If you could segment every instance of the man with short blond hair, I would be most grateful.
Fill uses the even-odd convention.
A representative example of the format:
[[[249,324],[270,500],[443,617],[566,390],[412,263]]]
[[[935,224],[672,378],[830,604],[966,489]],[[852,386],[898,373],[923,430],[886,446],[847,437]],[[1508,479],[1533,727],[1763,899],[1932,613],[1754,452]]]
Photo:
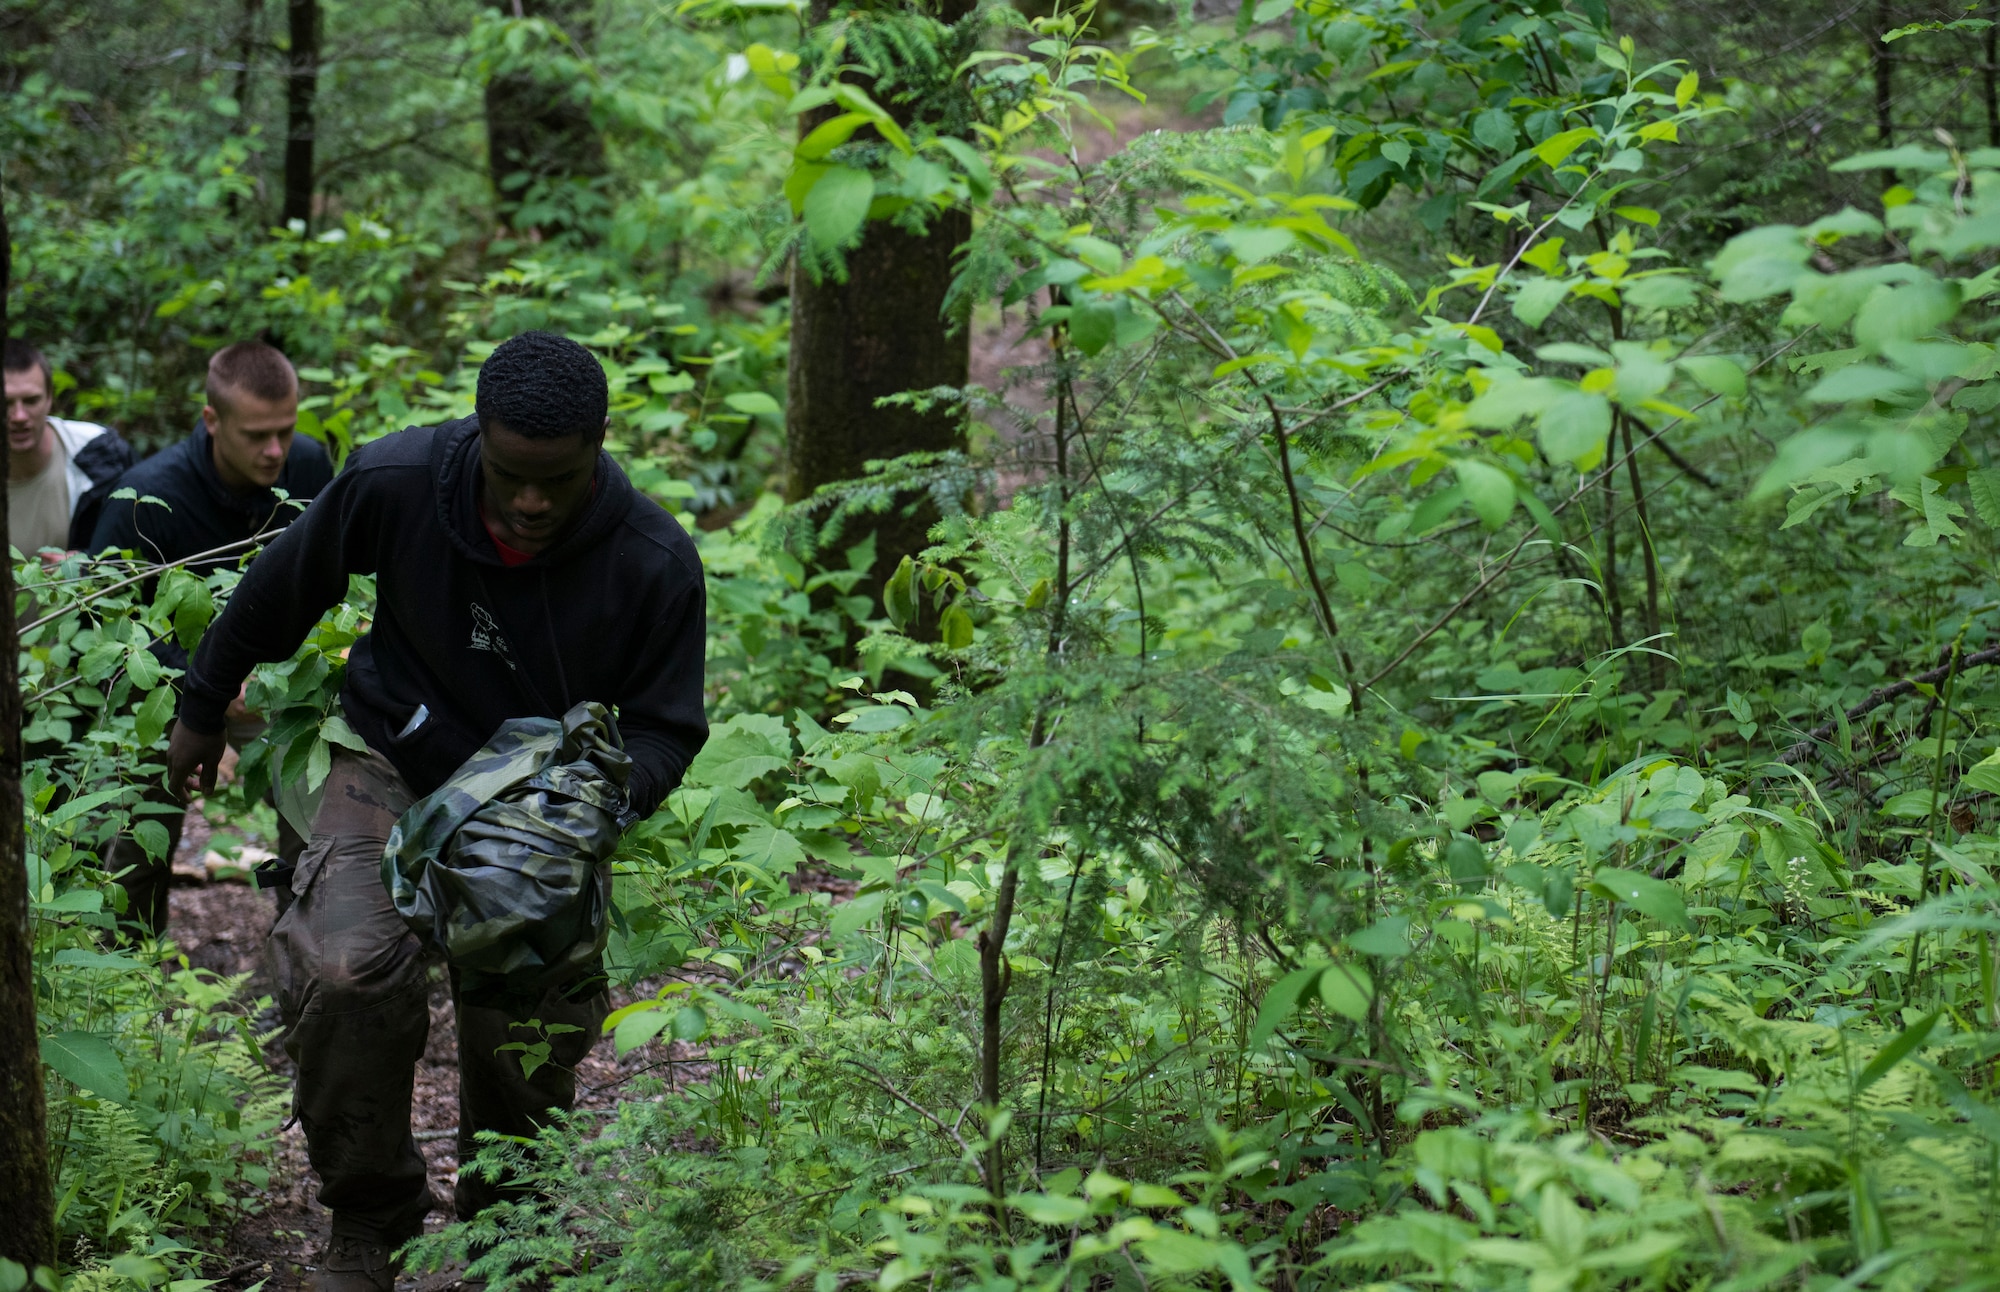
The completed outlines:
[[[23,554],[82,547],[90,537],[103,504],[118,476],[133,464],[131,447],[115,432],[97,424],[52,416],[54,385],[52,365],[39,349],[23,340],[6,339],[0,365],[4,380],[9,460],[9,543]]]
[[[239,561],[254,537],[270,538],[333,478],[331,459],[317,441],[295,437],[299,382],[292,364],[278,348],[260,340],[226,346],[211,358],[201,419],[188,439],[133,468],[118,484],[137,496],[110,499],[90,541],[89,551],[128,550],[162,564],[216,552],[196,568]]]
[[[131,495],[108,499],[87,551],[125,550],[154,563],[186,562],[198,572],[240,562],[254,546],[281,532],[332,479],[332,460],[316,441],[295,435],[299,386],[295,370],[282,351],[264,341],[246,341],[218,350],[209,363],[205,407],[191,437],[124,472],[114,492]],[[107,852],[107,870],[124,876],[130,922],[154,934],[165,930],[171,858],[180,840],[182,818],[171,815],[158,818],[168,828],[169,846],[164,858],[150,859],[131,837],[118,839]],[[225,715],[239,744],[258,730],[258,717],[245,707],[240,689]],[[189,657],[175,642],[162,641],[153,653],[171,667],[186,670]],[[278,853],[289,860],[301,845],[281,817]]]

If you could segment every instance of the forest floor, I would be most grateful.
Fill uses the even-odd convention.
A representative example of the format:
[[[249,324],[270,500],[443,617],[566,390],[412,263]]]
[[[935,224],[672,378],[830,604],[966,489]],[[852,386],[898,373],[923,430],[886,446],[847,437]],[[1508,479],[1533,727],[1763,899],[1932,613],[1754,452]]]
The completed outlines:
[[[219,1292],[238,1292],[260,1282],[268,1292],[306,1288],[328,1242],[330,1214],[315,1201],[319,1182],[307,1160],[303,1132],[290,1124],[277,1133],[265,1161],[271,1177],[245,1217],[215,1240],[203,1272]],[[274,896],[243,883],[211,880],[203,860],[213,828],[196,807],[187,815],[182,845],[175,857],[175,886],[170,896],[170,933],[192,966],[225,975],[252,974],[245,993],[249,1000],[266,1000],[273,994],[265,947],[275,916]],[[430,1168],[431,1187],[444,1206],[431,1216],[427,1228],[435,1230],[446,1224],[456,1175],[457,1035],[443,968],[433,968],[429,1043],[416,1075],[412,1125]],[[579,1067],[579,1108],[608,1111],[617,1103],[623,1084],[643,1068],[658,1067],[658,1052],[649,1059],[636,1050],[623,1064],[613,1058],[609,1042],[600,1042]],[[455,1274],[402,1279],[398,1288],[443,1292],[460,1286]],[[292,1066],[274,1039],[265,1052],[275,1071],[290,1079]],[[266,1004],[256,1023],[262,1032],[278,1027],[276,1006]],[[666,1070],[687,1080],[689,1064],[673,1063]],[[675,1059],[693,1057],[685,1043],[674,1042]]]

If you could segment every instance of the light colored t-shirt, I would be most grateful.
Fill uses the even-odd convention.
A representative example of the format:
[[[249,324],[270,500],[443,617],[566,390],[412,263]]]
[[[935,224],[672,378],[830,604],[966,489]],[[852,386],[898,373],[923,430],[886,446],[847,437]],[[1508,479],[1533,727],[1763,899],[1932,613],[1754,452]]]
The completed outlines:
[[[53,434],[54,452],[42,471],[27,480],[8,480],[8,526],[10,545],[24,554],[31,554],[45,548],[66,549],[71,519],[70,483],[68,479],[69,460],[62,436]]]

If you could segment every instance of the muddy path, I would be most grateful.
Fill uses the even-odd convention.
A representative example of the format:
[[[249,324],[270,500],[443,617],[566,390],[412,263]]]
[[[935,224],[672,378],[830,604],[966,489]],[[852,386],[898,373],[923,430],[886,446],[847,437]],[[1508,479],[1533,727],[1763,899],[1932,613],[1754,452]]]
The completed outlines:
[[[202,1273],[221,1292],[238,1292],[260,1282],[270,1292],[306,1288],[329,1240],[330,1213],[315,1201],[320,1183],[308,1164],[303,1133],[294,1125],[277,1132],[264,1160],[271,1174],[268,1186],[248,1201],[252,1211],[227,1230],[196,1241],[210,1252]],[[245,996],[252,1001],[271,996],[271,979],[265,962],[267,939],[276,915],[273,896],[242,883],[211,879],[203,862],[212,828],[196,809],[190,811],[175,865],[175,885],[170,896],[170,933],[192,966],[227,975],[251,973]],[[433,1231],[445,1225],[457,1167],[457,1033],[443,970],[433,968],[429,1043],[416,1075],[412,1125],[430,1168],[431,1187],[447,1209],[433,1214],[427,1227]],[[610,1110],[621,1097],[630,1078],[662,1056],[635,1052],[624,1065],[614,1059],[609,1039],[603,1039],[579,1067],[579,1108]],[[460,1286],[454,1275],[402,1279],[398,1288],[442,1292]],[[274,1070],[289,1080],[293,1068],[275,1042],[265,1052]],[[267,1007],[256,1021],[260,1031],[277,1027],[276,1007]],[[677,1057],[691,1057],[686,1046],[676,1042]],[[676,1062],[666,1069],[685,1071],[690,1065]]]

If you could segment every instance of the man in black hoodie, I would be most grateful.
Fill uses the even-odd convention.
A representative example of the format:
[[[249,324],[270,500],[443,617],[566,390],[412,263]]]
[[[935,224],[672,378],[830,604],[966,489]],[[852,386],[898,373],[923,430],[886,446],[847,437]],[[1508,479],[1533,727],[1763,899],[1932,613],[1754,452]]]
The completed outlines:
[[[194,655],[170,749],[170,784],[210,786],[223,749],[223,711],[254,664],[288,657],[358,573],[378,576],[373,629],[352,648],[340,704],[369,751],[336,750],[313,831],[292,883],[295,899],[272,933],[286,1046],[298,1066],[297,1107],[333,1221],[333,1244],[318,1286],[343,1292],[393,1287],[392,1249],[417,1233],[433,1201],[409,1123],[414,1069],[425,1048],[429,1019],[423,949],[398,918],[379,876],[388,830],[411,803],[439,786],[509,718],[561,715],[583,699],[612,705],[632,761],[626,822],[651,814],[704,743],[705,592],[692,540],[666,512],[637,492],[602,447],[609,397],[603,370],[581,345],[534,331],[503,343],[480,369],[475,418],[401,432],[356,450],[342,473],[254,563]],[[605,1007],[601,983],[592,980],[523,1005],[455,1000],[460,1038],[460,1163],[469,1162],[477,1130],[528,1136],[548,1110],[573,1103],[575,1065],[596,1038]],[[529,1078],[500,1044],[539,1038],[514,1026],[530,1018],[579,1030],[551,1033],[552,1057]],[[491,1202],[496,1190],[462,1170],[454,1199],[462,1217]]]
[[[333,476],[331,460],[322,445],[296,433],[299,379],[287,356],[265,341],[251,340],[226,346],[210,357],[206,385],[207,401],[190,437],[125,471],[106,494],[131,491],[130,497],[105,497],[85,549],[91,554],[123,550],[155,563],[187,562],[197,573],[241,562],[255,540],[267,539],[289,524]],[[167,922],[171,857],[181,841],[183,816],[177,810],[155,818],[168,832],[166,852],[151,859],[131,836],[120,837],[106,853],[107,870],[123,876],[129,922],[150,933],[163,933]],[[228,717],[240,743],[259,731],[258,721],[233,694]],[[176,641],[157,642],[152,651],[167,666],[185,671],[189,658]],[[281,816],[277,852],[288,861],[296,857],[300,842]],[[157,785],[147,801],[158,802]]]

